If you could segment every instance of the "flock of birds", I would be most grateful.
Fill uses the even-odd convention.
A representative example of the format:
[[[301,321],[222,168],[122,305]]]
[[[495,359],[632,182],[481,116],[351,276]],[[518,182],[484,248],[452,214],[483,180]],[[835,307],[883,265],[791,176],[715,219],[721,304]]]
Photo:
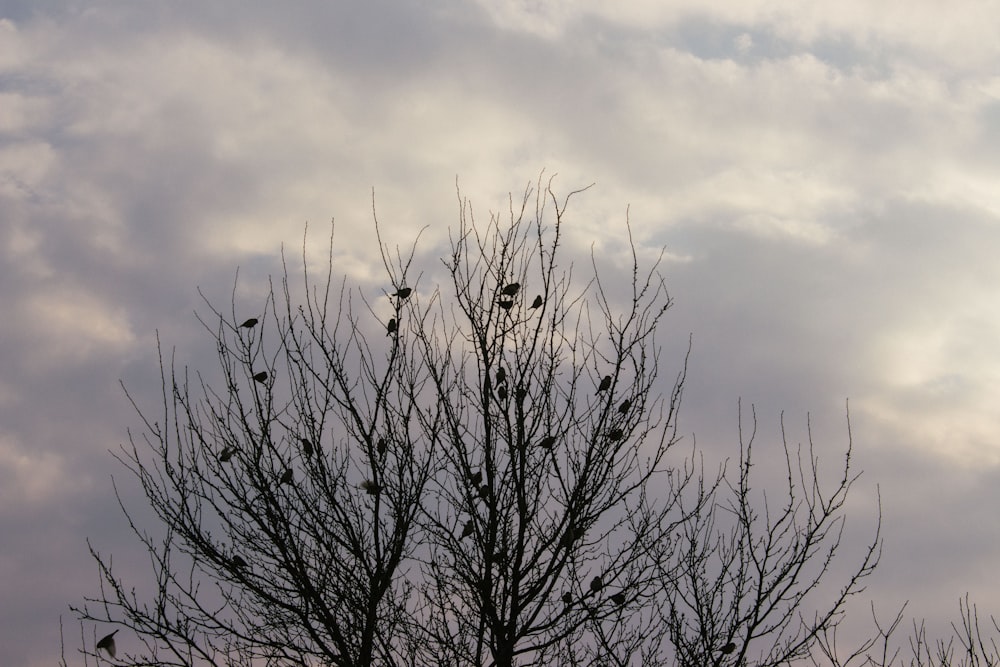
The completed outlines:
[[[500,289],[496,304],[505,311],[510,311],[515,304],[515,298],[522,288],[518,282],[512,282]],[[112,659],[117,655],[114,637],[117,629],[99,639],[96,645],[98,651],[104,650]],[[482,472],[478,471],[470,475],[469,481],[473,488],[477,488],[480,498],[487,499],[491,490],[488,485],[484,485]],[[502,400],[506,398],[507,392],[506,371],[501,366],[496,373],[498,397]],[[381,489],[375,481],[365,480],[358,487],[370,495],[377,495]],[[462,528],[458,539],[466,539],[475,533],[474,519],[468,519]],[[593,576],[588,587],[592,593],[597,594],[604,588],[605,584],[601,576]],[[402,301],[412,295],[412,287],[401,287],[389,295]],[[613,380],[612,375],[605,375],[597,386],[597,394],[610,390]],[[608,597],[615,604],[621,608],[628,601],[624,591],[618,591]],[[557,442],[557,437],[549,435],[537,442],[540,448],[550,450]],[[225,447],[217,459],[224,463],[230,461],[237,451],[234,447]],[[307,458],[313,455],[314,444],[307,438],[301,438],[302,451]],[[248,564],[240,555],[233,555],[229,562],[236,569],[244,569]],[[622,429],[616,427],[607,432],[607,438],[612,441],[620,441],[624,435]],[[289,468],[282,472],[278,480],[281,485],[293,482],[293,470]],[[266,370],[252,374],[252,380],[264,384],[270,376]],[[250,317],[240,324],[241,329],[253,329],[259,322],[258,318]],[[398,332],[397,318],[391,318],[386,326],[387,336]],[[718,651],[724,656],[734,652],[737,646],[734,642],[728,642]],[[633,404],[626,398],[618,407],[618,414],[627,414]],[[545,303],[543,297],[539,293],[528,308],[535,311]],[[566,591],[560,599],[568,606],[573,604],[574,600],[572,593]],[[387,444],[382,437],[378,442],[377,449],[380,455],[384,454]]]

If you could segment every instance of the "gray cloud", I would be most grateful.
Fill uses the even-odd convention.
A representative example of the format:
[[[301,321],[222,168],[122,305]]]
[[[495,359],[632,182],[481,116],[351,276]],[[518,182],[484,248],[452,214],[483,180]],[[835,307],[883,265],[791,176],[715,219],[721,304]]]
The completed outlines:
[[[298,259],[305,222],[310,223],[310,262],[323,260],[329,218],[337,218],[336,266],[373,295],[383,284],[375,259],[371,187],[387,240],[405,246],[426,225],[421,245],[430,265],[457,214],[455,178],[481,217],[546,169],[563,191],[597,181],[571,208],[568,249],[585,266],[593,245],[614,286],[627,211],[645,258],[668,246],[665,274],[676,302],[665,344],[671,377],[692,332],[694,345],[681,427],[720,460],[734,452],[737,399],[756,404],[764,440],[774,446],[782,409],[793,442],[804,441],[806,412],[832,462],[846,443],[844,408],[849,397],[858,464],[867,470],[853,509],[863,530],[880,483],[886,522],[886,566],[871,591],[892,604],[912,597],[911,613],[942,622],[965,590],[976,590],[984,607],[996,602],[996,591],[982,586],[998,548],[978,526],[990,525],[998,461],[996,266],[995,138],[998,130],[995,29],[975,11],[918,4],[902,14],[867,3],[848,3],[837,13],[725,3],[633,3],[609,13],[602,3],[436,3],[303,3],[294,11],[268,3],[125,5],[0,3],[0,302],[0,532],[8,536],[0,565],[0,664],[52,664],[58,645],[58,615],[98,584],[83,542],[90,535],[106,550],[128,554],[131,542],[114,516],[110,455],[137,421],[116,383],[122,377],[144,403],[156,398],[155,331],[182,363],[204,364],[212,350],[195,319],[199,285],[215,304],[227,305],[238,266],[240,306],[253,311],[270,274],[280,269],[279,246]]]

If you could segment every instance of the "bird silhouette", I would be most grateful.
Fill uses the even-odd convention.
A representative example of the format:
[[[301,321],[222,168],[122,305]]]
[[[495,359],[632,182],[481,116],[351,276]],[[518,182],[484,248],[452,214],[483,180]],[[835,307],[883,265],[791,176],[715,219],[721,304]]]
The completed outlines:
[[[534,299],[530,307],[532,309],[536,309],[542,306],[544,301],[542,295],[537,295]]]
[[[736,650],[737,646],[734,642],[729,642],[719,650],[724,655],[728,655],[732,653]]]
[[[538,444],[540,448],[547,449],[551,449],[554,445],[557,440],[555,436],[549,436],[544,437]]]
[[[620,414],[624,414],[628,412],[631,406],[631,402],[628,398],[619,405],[618,411]]]
[[[117,629],[103,637],[97,642],[96,647],[97,650],[105,650],[111,658],[116,658],[116,647],[114,639],[114,635],[119,631]]]
[[[398,326],[396,318],[391,318],[388,323],[386,328],[387,330],[387,335],[391,335],[397,331]]]
[[[589,585],[590,589],[595,593],[600,591],[603,587],[603,582],[600,576],[595,576],[591,581]]]
[[[498,301],[498,306],[506,311],[508,311],[512,308],[514,304],[513,300],[506,299],[502,299]]]
[[[380,488],[378,484],[369,480],[365,480],[360,484],[360,488],[365,491],[370,495],[378,495]]]
[[[234,555],[230,560],[231,565],[235,568],[240,569],[246,567],[247,563],[242,557],[238,555]]]
[[[224,463],[229,461],[235,453],[236,449],[227,447],[223,449],[219,456],[219,461]]]
[[[562,545],[569,547],[577,540],[581,538],[584,534],[584,531],[573,526],[569,526],[564,534],[561,540]]]
[[[624,434],[621,428],[616,428],[611,430],[608,434],[608,439],[613,442],[620,441],[623,437]]]
[[[564,592],[561,598],[563,602],[567,605],[571,605],[573,601],[573,595],[569,592]]]
[[[489,494],[489,486],[484,484],[484,485],[480,486],[478,493],[481,499],[488,500]]]
[[[387,449],[387,442],[384,437],[380,437],[376,444],[376,448],[377,452],[380,456],[384,455]]]
[[[412,289],[408,287],[402,287],[395,292],[390,296],[397,297],[400,299],[405,299],[411,295]]]
[[[257,373],[252,376],[255,381],[259,383],[265,383],[268,378],[268,374],[265,370]]]
[[[470,519],[465,524],[462,531],[461,536],[463,539],[473,534],[474,530],[474,521]]]
[[[309,458],[313,453],[314,449],[313,445],[309,439],[305,438],[301,438],[301,443],[304,455]]]
[[[517,294],[520,288],[520,284],[516,282],[507,285],[502,288],[501,293],[506,296],[513,296]]]
[[[507,379],[506,370],[502,367],[498,367],[496,374],[496,380],[497,384],[504,384]]]
[[[248,329],[254,327],[258,322],[258,318],[251,317],[244,321],[240,326],[243,328]]]
[[[477,471],[470,476],[470,483],[475,486],[477,486],[481,484],[483,480],[483,475],[481,471]]]
[[[497,396],[502,400],[506,400],[508,393],[505,385],[500,385],[497,390]]]
[[[293,478],[293,471],[289,468],[284,471],[279,480],[279,484],[283,484],[282,485],[291,483]]]
[[[599,393],[604,391],[610,388],[612,380],[611,376],[607,374],[601,381],[598,388],[597,392]]]
[[[624,593],[620,592],[613,594],[610,598],[616,605],[621,606],[626,602],[626,597]]]

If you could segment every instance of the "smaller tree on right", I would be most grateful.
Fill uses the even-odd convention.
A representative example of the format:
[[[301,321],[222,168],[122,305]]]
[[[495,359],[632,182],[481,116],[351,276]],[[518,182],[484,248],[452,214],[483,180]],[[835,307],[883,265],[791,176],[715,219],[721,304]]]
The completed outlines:
[[[700,485],[688,520],[678,523],[673,545],[666,544],[661,574],[662,592],[657,604],[675,663],[681,667],[719,667],[731,665],[765,667],[793,664],[816,656],[821,639],[835,634],[851,597],[864,590],[864,580],[875,571],[881,554],[881,520],[879,511],[873,537],[834,589],[829,580],[834,563],[842,559],[845,523],[844,504],[858,474],[851,466],[850,422],[848,413],[848,442],[840,475],[831,483],[823,484],[810,430],[808,445],[790,446],[781,427],[786,481],[783,490],[752,480],[753,457],[757,426],[756,413],[751,409],[751,429],[746,436],[740,409],[739,461],[735,475],[723,470],[712,486]]]

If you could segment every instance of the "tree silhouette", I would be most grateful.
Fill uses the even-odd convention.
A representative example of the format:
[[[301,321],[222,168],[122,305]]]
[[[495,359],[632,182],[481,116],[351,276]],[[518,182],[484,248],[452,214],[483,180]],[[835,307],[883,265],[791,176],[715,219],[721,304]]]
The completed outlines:
[[[815,458],[789,457],[788,504],[776,515],[756,510],[749,482],[751,445],[741,442],[739,474],[707,477],[677,449],[677,417],[687,364],[663,391],[658,333],[671,303],[658,263],[643,267],[633,244],[624,287],[600,275],[596,257],[582,282],[562,259],[564,221],[575,190],[561,200],[542,182],[511,202],[509,216],[478,223],[465,199],[443,263],[443,285],[430,284],[415,267],[415,250],[394,253],[379,237],[388,288],[374,298],[333,278],[333,234],[325,274],[318,281],[304,267],[302,299],[298,299],[288,269],[250,319],[241,319],[234,288],[231,314],[212,307],[202,322],[216,343],[219,382],[160,358],[164,404],[157,416],[133,402],[144,426],[116,456],[138,480],[164,531],[154,535],[123,505],[131,527],[151,557],[155,591],[143,599],[113,570],[111,559],[91,547],[102,576],[102,593],[75,610],[82,619],[128,628],[143,648],[130,651],[119,634],[118,659],[133,664],[456,665],[778,665],[807,655],[819,636],[837,626],[845,603],[877,563],[879,536],[834,595],[812,601],[838,550],[844,499],[853,480],[848,449],[843,478],[828,491],[819,487]]]

